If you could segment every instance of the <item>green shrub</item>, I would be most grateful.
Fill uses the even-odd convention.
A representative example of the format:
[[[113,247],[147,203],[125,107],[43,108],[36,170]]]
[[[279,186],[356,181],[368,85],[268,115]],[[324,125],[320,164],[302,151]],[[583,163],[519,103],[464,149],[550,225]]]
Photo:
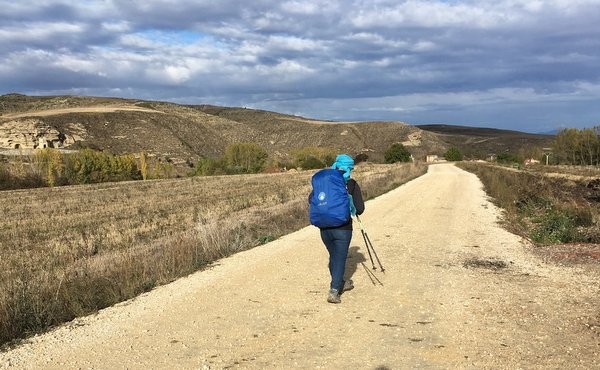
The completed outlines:
[[[497,155],[496,160],[498,163],[507,164],[523,163],[524,159],[517,154],[512,153],[508,152],[504,152],[506,153],[501,153]]]
[[[506,210],[507,222],[512,231],[530,238],[536,243],[545,244],[577,242],[597,242],[600,235],[597,231],[597,207],[586,198],[587,191],[585,185],[576,183],[565,186],[567,181],[563,179],[556,179],[521,171],[509,171],[499,166],[485,165],[466,162],[461,162],[458,166],[476,174],[484,184],[486,192],[493,198],[494,203]]]
[[[308,156],[301,161],[299,167],[306,170],[323,168],[327,166],[326,162],[319,159],[313,156]]]
[[[138,167],[137,162],[133,155],[115,156],[108,153],[100,152],[89,149],[83,149],[76,153],[67,155],[66,160],[66,174],[69,184],[80,184],[97,183],[111,181],[138,180],[142,178],[142,174]]]
[[[335,160],[336,155],[338,151],[332,148],[305,147],[303,148],[292,151],[295,166],[304,169],[317,169],[326,167],[332,164]]]
[[[223,174],[224,172],[224,168],[222,160],[211,158],[203,158],[198,161],[196,165],[196,169],[190,174],[193,176],[209,176]]]
[[[386,163],[407,162],[411,161],[411,153],[400,143],[393,144],[385,153],[384,158]]]
[[[244,143],[234,143],[227,146],[225,150],[224,159],[227,164],[228,173],[258,173],[262,170],[268,157],[268,154],[264,148],[255,143],[248,142]]]
[[[196,169],[188,174],[191,176],[207,176],[229,174],[258,173],[262,171],[265,167],[266,162],[268,158],[268,154],[265,149],[255,143],[248,143],[238,143],[232,144],[226,147],[224,155],[218,158],[204,158],[199,160],[196,165]]]
[[[531,236],[534,241],[539,243],[546,244],[567,243],[575,240],[576,232],[576,224],[574,218],[566,212],[557,210],[552,210],[534,220],[537,225],[532,232]]]
[[[52,187],[59,184],[59,182],[64,183],[62,177],[64,170],[63,158],[60,152],[55,149],[48,148],[36,151],[33,157],[34,159],[34,164],[40,177],[45,179],[48,186]]]
[[[452,147],[448,149],[444,155],[445,159],[448,161],[462,161],[463,159],[463,154],[460,149],[459,149],[455,147]]]

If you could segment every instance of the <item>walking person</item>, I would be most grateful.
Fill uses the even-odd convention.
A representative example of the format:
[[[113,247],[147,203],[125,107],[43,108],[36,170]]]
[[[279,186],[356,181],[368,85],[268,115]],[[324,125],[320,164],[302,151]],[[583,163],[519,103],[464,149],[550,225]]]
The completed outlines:
[[[341,303],[340,294],[354,287],[351,279],[344,281],[344,275],[349,248],[352,237],[352,219],[349,215],[361,215],[364,211],[365,207],[360,188],[357,182],[351,178],[351,172],[354,167],[354,160],[348,154],[339,154],[331,168],[336,171],[321,170],[313,178],[313,190],[308,198],[311,205],[311,223],[320,229],[321,238],[329,254],[329,262],[328,266],[331,278],[327,301],[331,303]],[[339,181],[343,187],[344,194],[339,196],[340,202],[347,200],[341,207],[346,209],[339,212],[335,207],[339,209],[335,194],[331,195],[327,192],[334,192],[330,189],[337,187],[336,182],[340,173],[343,180]],[[324,213],[345,214],[340,217],[334,217],[335,223],[328,218],[318,213],[317,207],[326,208]],[[332,174],[316,184],[314,179],[320,172],[327,173]],[[322,221],[323,217],[327,221]]]

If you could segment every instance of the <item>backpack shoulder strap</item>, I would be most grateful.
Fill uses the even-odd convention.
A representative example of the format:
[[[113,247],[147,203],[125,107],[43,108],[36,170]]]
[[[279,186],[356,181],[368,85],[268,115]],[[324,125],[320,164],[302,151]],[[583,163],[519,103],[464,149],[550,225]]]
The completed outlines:
[[[346,185],[348,193],[351,194],[353,194],[355,189],[356,183],[353,179],[350,179]]]

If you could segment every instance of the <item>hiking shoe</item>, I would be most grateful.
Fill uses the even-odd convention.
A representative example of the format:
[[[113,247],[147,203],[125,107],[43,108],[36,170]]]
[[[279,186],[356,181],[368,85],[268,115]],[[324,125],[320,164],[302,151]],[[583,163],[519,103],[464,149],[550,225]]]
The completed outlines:
[[[327,301],[330,303],[341,303],[341,301],[339,293],[337,289],[330,289],[328,294]]]
[[[349,280],[344,281],[343,289],[344,293],[346,291],[352,290],[354,287],[353,281],[351,279],[347,279]]]

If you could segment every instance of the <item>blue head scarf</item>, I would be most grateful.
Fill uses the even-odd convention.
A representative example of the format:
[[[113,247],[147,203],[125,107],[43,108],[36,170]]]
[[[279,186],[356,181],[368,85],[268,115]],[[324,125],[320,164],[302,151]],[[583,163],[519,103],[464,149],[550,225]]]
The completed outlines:
[[[352,170],[354,166],[354,160],[349,155],[345,154],[341,154],[337,156],[335,161],[332,166],[333,169],[337,169],[342,170],[344,171],[343,176],[345,181],[348,182]]]

